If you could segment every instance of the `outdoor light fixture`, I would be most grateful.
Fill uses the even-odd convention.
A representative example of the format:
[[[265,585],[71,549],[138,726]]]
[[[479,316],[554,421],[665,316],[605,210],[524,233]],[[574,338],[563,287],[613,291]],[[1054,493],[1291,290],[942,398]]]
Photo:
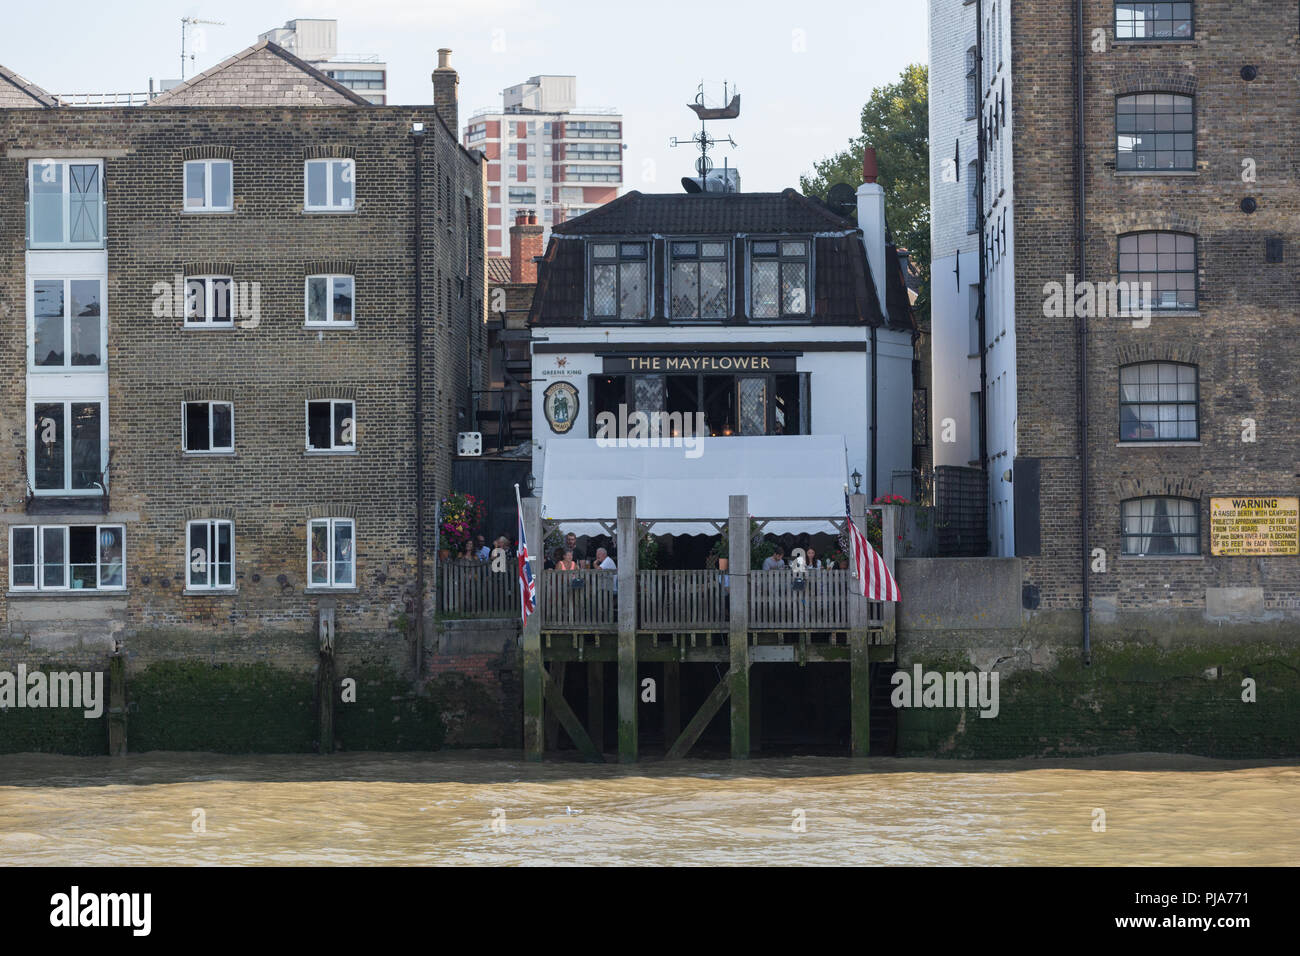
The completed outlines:
[[[535,477],[530,473],[525,480],[525,486],[529,495],[532,495],[535,487]]]
[[[418,136],[424,134],[424,124],[421,122],[414,122],[412,125],[412,133]]]
[[[850,475],[854,485],[855,494],[860,492],[862,477],[861,473],[855,468],[854,472]]]

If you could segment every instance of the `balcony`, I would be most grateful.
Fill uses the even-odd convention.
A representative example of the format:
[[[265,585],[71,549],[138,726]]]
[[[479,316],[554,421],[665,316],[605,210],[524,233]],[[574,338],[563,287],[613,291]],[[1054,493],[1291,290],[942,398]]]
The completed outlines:
[[[84,249],[105,249],[106,225],[106,206],[102,192],[50,192],[38,194],[26,204],[26,225],[27,248],[33,250]]]

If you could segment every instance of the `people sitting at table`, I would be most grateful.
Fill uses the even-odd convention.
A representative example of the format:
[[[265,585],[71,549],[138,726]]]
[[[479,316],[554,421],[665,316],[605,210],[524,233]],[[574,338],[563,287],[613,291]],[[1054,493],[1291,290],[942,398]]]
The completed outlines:
[[[784,551],[782,546],[776,544],[773,554],[764,560],[762,566],[762,570],[766,571],[784,569],[786,566],[784,559]]]
[[[555,569],[563,571],[572,571],[577,570],[578,566],[574,556],[574,552],[570,549],[562,548],[557,550],[558,557],[555,562]]]

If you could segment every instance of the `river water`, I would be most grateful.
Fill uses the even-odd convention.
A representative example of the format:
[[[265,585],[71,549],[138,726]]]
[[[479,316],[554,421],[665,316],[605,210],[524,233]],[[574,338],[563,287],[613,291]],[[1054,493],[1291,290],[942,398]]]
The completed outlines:
[[[597,766],[556,760],[533,766],[502,752],[461,751],[419,755],[245,756],[149,752],[120,759],[29,755],[0,756],[0,859],[11,864],[59,865],[454,864],[977,864],[1294,865],[1300,862],[1300,764],[1276,762],[1230,762],[1152,754],[1059,761],[958,761],[800,757]]]

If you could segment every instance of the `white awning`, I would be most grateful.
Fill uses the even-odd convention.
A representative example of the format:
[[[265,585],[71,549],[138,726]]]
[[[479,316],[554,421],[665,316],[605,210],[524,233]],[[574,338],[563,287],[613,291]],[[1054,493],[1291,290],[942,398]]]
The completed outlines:
[[[635,495],[638,520],[654,519],[653,534],[716,534],[709,524],[671,519],[728,518],[728,495],[747,494],[749,514],[756,517],[834,518],[844,514],[844,491],[848,480],[845,442],[840,435],[814,436],[733,436],[701,439],[696,458],[687,457],[687,448],[600,446],[595,439],[554,440],[547,443],[541,493],[543,518],[561,522],[564,531],[589,536],[605,533],[598,523],[572,519],[617,519],[617,497]],[[770,533],[836,533],[836,526],[825,520],[773,521],[763,529]]]

